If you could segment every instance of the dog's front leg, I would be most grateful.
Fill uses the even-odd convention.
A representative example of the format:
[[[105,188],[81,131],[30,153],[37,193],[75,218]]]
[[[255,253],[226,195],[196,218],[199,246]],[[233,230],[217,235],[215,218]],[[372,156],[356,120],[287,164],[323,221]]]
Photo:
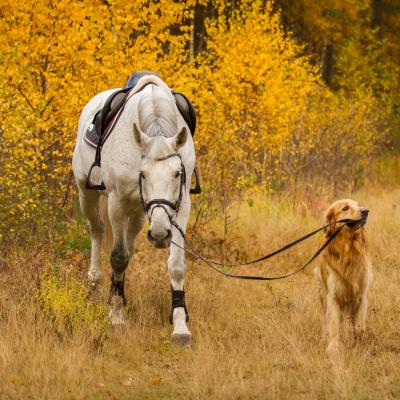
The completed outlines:
[[[326,319],[327,325],[328,341],[327,352],[331,354],[335,353],[339,350],[340,316],[340,307],[335,297],[335,285],[333,277],[330,277],[330,280],[328,277],[328,290],[326,306]]]
[[[324,282],[322,272],[324,267],[325,268],[326,268],[325,263],[324,261],[321,261],[320,265],[315,268],[314,270],[314,274],[317,280],[318,286],[318,294],[323,312],[326,313],[326,307],[327,289]]]
[[[364,283],[362,288],[361,297],[355,305],[353,309],[352,322],[353,322],[354,334],[356,340],[359,340],[363,338],[365,334],[367,321],[368,301],[368,293],[373,280],[372,266],[368,264]]]
[[[354,310],[354,314],[352,319],[355,339],[360,341],[364,336],[366,328],[367,316],[368,302],[367,295],[368,294],[364,293],[361,298],[360,302],[359,302]]]

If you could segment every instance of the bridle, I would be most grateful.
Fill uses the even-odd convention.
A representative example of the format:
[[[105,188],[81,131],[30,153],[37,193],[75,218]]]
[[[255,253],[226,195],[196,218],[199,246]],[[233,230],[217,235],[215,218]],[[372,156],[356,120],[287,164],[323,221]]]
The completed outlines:
[[[147,202],[144,200],[143,189],[143,183],[144,175],[142,170],[139,171],[139,190],[141,202],[145,213],[150,222],[155,208],[163,208],[172,224],[173,218],[178,212],[182,203],[183,193],[184,189],[186,185],[186,171],[180,153],[172,153],[162,157],[154,159],[152,161],[160,162],[168,159],[174,157],[178,157],[180,161],[181,166],[180,175],[180,185],[178,198],[174,203],[166,199],[160,198],[153,199]],[[165,206],[169,207],[173,211],[169,212]],[[143,155],[142,158],[146,158]]]

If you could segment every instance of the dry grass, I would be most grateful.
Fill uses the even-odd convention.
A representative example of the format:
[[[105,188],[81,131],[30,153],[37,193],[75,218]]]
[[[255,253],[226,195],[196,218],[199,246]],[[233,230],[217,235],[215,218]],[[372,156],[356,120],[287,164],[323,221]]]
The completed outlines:
[[[98,344],[83,327],[61,331],[42,309],[35,294],[41,270],[54,260],[47,250],[35,250],[30,254],[10,255],[1,273],[0,312],[0,399],[262,399],[400,399],[400,319],[399,272],[400,190],[376,191],[373,196],[366,190],[351,196],[370,208],[371,214],[367,227],[370,241],[370,251],[375,269],[375,281],[370,294],[369,329],[364,345],[354,347],[350,337],[344,329],[344,357],[335,368],[324,352],[325,343],[321,329],[321,310],[311,269],[302,274],[284,281],[266,283],[229,280],[216,275],[200,263],[189,259],[186,289],[191,320],[189,325],[194,337],[193,349],[183,349],[169,343],[171,328],[168,321],[170,299],[164,252],[153,250],[143,237],[127,278],[128,322],[125,328],[110,329],[108,338]],[[229,258],[257,256],[322,223],[320,212],[328,202],[321,201],[311,204],[292,204],[288,201],[256,202],[253,208],[241,207],[238,220],[233,220],[223,249]],[[318,245],[320,238],[276,259],[272,264],[240,269],[240,272],[263,273],[288,271],[300,264]],[[82,276],[87,267],[87,255],[82,261],[77,253],[59,262],[61,270],[70,271],[72,265]],[[220,253],[219,226],[214,226],[216,234],[210,229],[202,233],[214,246],[210,253]],[[104,292],[107,293],[108,279],[104,279]],[[237,247],[247,251],[234,252]]]

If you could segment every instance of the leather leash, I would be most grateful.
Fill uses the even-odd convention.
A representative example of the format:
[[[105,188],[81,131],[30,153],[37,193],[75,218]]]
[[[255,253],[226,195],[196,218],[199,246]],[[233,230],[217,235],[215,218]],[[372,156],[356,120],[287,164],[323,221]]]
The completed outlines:
[[[283,279],[294,275],[302,271],[315,260],[336,236],[344,226],[355,226],[360,220],[343,219],[333,223],[329,223],[321,227],[266,255],[256,259],[244,263],[228,264],[209,260],[200,254],[191,244],[187,239],[184,231],[173,218],[174,214],[178,213],[181,203],[186,180],[186,173],[184,164],[179,153],[172,153],[168,155],[154,160],[161,161],[174,157],[179,157],[181,164],[181,175],[179,196],[175,203],[165,199],[152,199],[146,203],[143,194],[143,185],[142,181],[144,178],[142,170],[139,173],[139,191],[143,209],[150,222],[154,208],[163,208],[173,226],[178,230],[189,250],[172,241],[170,243],[196,257],[218,273],[226,277],[245,280],[261,280],[266,281]],[[269,259],[276,255],[285,251],[311,237],[330,226],[338,223],[344,223],[338,229],[329,236],[325,242],[317,251],[303,266],[291,273],[285,275],[274,277],[269,277],[245,275],[237,275],[224,272],[214,265],[233,267],[254,264]],[[172,213],[169,213],[165,206],[171,207]]]
[[[267,281],[283,279],[294,275],[302,271],[308,267],[323,251],[337,235],[345,225],[355,224],[360,221],[354,220],[344,219],[324,226],[290,243],[275,251],[257,259],[245,263],[233,264],[226,264],[209,260],[203,256],[196,250],[193,247],[187,239],[185,234],[179,225],[175,221],[171,221],[172,225],[179,231],[185,243],[190,250],[188,250],[174,242],[171,243],[199,259],[215,271],[220,274],[226,277],[244,280],[258,280]],[[245,275],[237,275],[228,273],[219,269],[214,265],[227,266],[240,266],[252,264],[268,259],[290,248],[316,234],[329,226],[337,224],[338,223],[345,223],[331,234],[321,247],[317,251],[304,265],[293,272],[284,275],[272,277]]]

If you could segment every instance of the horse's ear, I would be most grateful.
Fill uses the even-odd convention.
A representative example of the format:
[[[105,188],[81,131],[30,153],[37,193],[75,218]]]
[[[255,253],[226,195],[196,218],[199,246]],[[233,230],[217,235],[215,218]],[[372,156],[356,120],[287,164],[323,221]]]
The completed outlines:
[[[150,140],[150,138],[137,127],[136,123],[134,123],[133,127],[134,137],[136,142],[140,148],[141,148],[145,147]]]
[[[334,208],[330,208],[326,214],[325,219],[326,219],[326,223],[331,224],[333,224],[324,229],[326,236],[328,236],[332,233],[335,228],[334,221],[335,223],[335,212]]]
[[[184,146],[187,140],[188,133],[186,127],[183,127],[179,133],[173,137],[173,145],[175,149],[176,150],[177,150],[183,146]]]

